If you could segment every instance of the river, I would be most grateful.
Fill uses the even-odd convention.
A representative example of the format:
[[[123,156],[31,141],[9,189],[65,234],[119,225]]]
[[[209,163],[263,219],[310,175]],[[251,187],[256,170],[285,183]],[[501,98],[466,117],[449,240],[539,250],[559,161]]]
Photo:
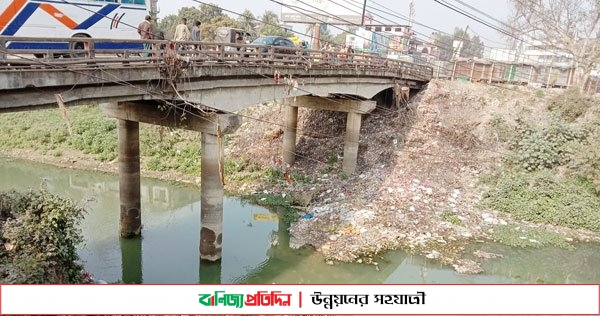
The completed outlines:
[[[119,209],[118,179],[116,175],[68,169],[8,159],[0,159],[0,191],[12,189],[22,190],[39,188],[43,182],[48,191],[83,203],[88,211],[82,225],[85,242],[78,250],[86,268],[97,278],[110,282],[172,284],[293,283],[406,283],[410,284],[427,283],[600,283],[600,245],[580,244],[573,250],[554,248],[512,248],[492,243],[474,243],[471,250],[481,250],[502,254],[503,258],[489,260],[483,264],[484,273],[476,275],[458,275],[453,269],[422,257],[412,256],[400,251],[390,252],[376,266],[360,264],[327,264],[316,251],[309,249],[290,249],[287,245],[290,239],[285,225],[267,209],[244,203],[237,197],[227,197],[224,203],[223,249],[221,262],[208,264],[199,261],[200,190],[195,187],[146,178],[142,178],[142,239],[122,240],[118,237]]]

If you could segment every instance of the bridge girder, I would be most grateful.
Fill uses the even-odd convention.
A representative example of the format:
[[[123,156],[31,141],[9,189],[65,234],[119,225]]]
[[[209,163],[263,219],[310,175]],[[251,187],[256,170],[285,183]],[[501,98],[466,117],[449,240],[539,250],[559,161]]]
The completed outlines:
[[[0,102],[0,111],[12,111],[56,106],[56,100],[53,95],[60,94],[66,105],[75,105],[114,102],[170,99],[182,97],[190,102],[197,103],[223,111],[234,112],[251,105],[292,96],[310,95],[325,96],[336,94],[356,95],[368,100],[381,91],[392,87],[399,82],[403,85],[408,85],[418,89],[428,81],[427,77],[404,75],[396,71],[341,69],[280,69],[276,66],[252,68],[251,73],[246,67],[238,68],[228,65],[214,65],[193,67],[183,78],[169,83],[158,66],[115,67],[74,69],[34,69],[0,72],[0,93],[4,94]],[[278,81],[273,73],[282,73]],[[173,92],[174,85],[179,93]]]

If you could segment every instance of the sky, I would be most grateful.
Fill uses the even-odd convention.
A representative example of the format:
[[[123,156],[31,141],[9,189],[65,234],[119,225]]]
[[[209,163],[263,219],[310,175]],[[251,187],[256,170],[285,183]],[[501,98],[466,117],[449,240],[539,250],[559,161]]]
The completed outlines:
[[[469,25],[469,35],[479,35],[487,47],[506,47],[508,39],[495,30],[449,9],[433,0],[413,0],[415,11],[414,21],[451,34],[456,26],[464,28]],[[248,8],[257,16],[269,9],[281,15],[282,6],[272,1],[282,2],[285,0],[252,0],[245,2],[238,0],[202,0],[203,2],[214,3],[227,10],[241,13],[244,9]],[[506,21],[510,13],[509,0],[444,0],[451,4],[462,8],[461,4],[456,1],[461,1],[486,13],[501,21]],[[409,6],[409,0],[367,0],[367,6],[381,8],[380,5],[404,16],[408,16]],[[179,8],[189,6],[199,6],[200,3],[190,0],[158,0],[159,18],[167,15],[176,13]],[[415,24],[414,28],[419,38],[423,38],[434,31]],[[378,11],[374,11],[375,14],[381,15],[399,24],[406,24],[405,20],[391,16],[386,16]],[[498,23],[475,11],[473,14],[497,25]],[[376,20],[389,23],[389,21],[375,16]],[[340,4],[350,0],[335,0]],[[294,30],[303,31],[302,27],[294,27]],[[236,15],[228,14],[236,19]],[[331,30],[336,33],[335,29]]]

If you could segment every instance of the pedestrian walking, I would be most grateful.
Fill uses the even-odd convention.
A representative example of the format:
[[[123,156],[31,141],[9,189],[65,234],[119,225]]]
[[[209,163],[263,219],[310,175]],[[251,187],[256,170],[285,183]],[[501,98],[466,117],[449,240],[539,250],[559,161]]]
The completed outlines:
[[[152,40],[153,38],[153,28],[151,20],[152,20],[151,16],[150,15],[146,15],[145,19],[139,25],[137,31],[140,36],[140,39],[145,40]],[[152,44],[148,42],[144,42],[143,45],[143,49],[146,50],[150,51],[152,47]],[[151,53],[147,52],[149,53],[145,53],[139,54],[143,57],[149,57]]]

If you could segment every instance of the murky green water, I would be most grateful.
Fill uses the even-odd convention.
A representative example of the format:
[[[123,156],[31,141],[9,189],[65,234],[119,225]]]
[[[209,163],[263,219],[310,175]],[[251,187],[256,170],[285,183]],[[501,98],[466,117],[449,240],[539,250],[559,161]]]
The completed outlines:
[[[238,198],[227,198],[224,205],[223,258],[220,264],[199,264],[199,244],[200,194],[197,188],[178,185],[150,179],[142,179],[142,205],[143,239],[121,241],[118,237],[118,181],[116,176],[92,172],[78,171],[19,161],[0,159],[0,190],[38,188],[44,180],[49,191],[85,203],[89,211],[82,225],[85,241],[79,252],[87,268],[98,278],[111,282],[120,281],[140,283],[360,283],[600,283],[600,245],[581,245],[574,251],[553,248],[535,249],[516,249],[494,244],[474,244],[473,249],[503,254],[503,258],[487,261],[484,265],[485,273],[472,276],[458,275],[452,269],[423,258],[410,256],[402,252],[390,252],[376,270],[374,266],[353,264],[326,265],[317,253],[309,249],[295,250],[286,247],[289,239],[284,225],[266,209],[241,203]]]

